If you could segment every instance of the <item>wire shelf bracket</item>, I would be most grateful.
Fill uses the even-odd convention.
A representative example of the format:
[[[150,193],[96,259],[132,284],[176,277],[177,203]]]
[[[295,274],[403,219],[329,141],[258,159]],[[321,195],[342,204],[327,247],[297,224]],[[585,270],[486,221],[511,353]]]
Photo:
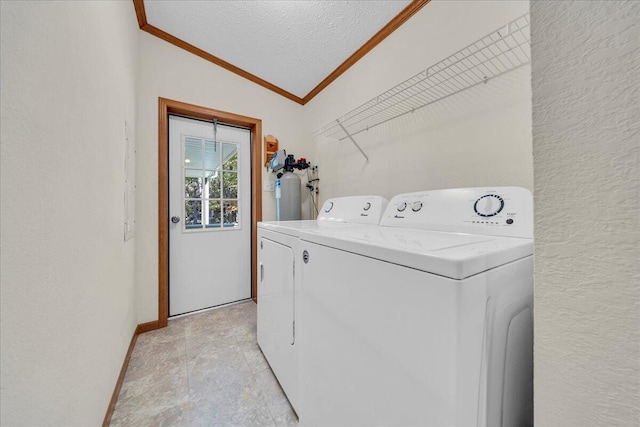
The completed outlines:
[[[342,124],[339,119],[336,119],[336,122],[344,132],[346,135],[356,147],[364,157],[367,163],[369,162],[369,158],[368,157],[359,145],[348,131]]]
[[[530,17],[528,13],[519,17],[417,74],[365,103],[319,129],[312,134],[313,137],[324,136],[341,140],[350,139],[368,162],[368,157],[356,142],[354,136],[375,127],[479,85],[488,83],[492,79],[522,67],[530,63]]]

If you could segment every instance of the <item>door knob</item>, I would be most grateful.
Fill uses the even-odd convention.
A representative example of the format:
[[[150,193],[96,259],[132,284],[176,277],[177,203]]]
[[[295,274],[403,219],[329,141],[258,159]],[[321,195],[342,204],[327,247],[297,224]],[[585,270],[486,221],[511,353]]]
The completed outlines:
[[[174,216],[171,218],[171,222],[175,224],[176,224],[180,221],[180,217],[178,216]]]

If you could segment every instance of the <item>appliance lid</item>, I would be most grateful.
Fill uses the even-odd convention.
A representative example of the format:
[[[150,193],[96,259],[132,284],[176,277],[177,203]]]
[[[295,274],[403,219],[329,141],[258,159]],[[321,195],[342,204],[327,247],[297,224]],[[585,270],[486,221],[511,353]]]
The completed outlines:
[[[388,227],[379,227],[365,226],[357,229],[333,230],[305,230],[300,233],[301,240],[327,246],[380,260],[455,279],[463,279],[533,254],[533,239],[481,235]]]
[[[345,221],[329,221],[307,220],[298,220],[296,221],[272,221],[258,222],[258,228],[289,235],[295,237],[299,237],[301,231],[311,231],[316,230],[328,232],[353,228],[366,227],[366,225],[354,223],[350,223]]]
[[[272,221],[258,222],[258,228],[286,234],[291,235],[295,237],[299,237],[300,230],[317,228],[317,220],[299,220],[297,221]]]

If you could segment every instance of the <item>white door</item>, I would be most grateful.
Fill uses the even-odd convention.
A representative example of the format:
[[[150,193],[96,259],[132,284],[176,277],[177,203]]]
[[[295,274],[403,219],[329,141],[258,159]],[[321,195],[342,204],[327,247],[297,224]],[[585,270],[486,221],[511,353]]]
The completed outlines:
[[[251,294],[251,224],[250,151],[251,131],[247,129],[175,116],[169,116],[169,245],[169,315],[173,316],[218,305],[249,298]]]

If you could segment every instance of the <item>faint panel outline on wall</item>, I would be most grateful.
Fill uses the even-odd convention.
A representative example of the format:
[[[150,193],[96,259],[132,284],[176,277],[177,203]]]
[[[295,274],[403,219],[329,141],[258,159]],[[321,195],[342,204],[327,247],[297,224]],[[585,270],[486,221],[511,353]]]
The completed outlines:
[[[136,189],[135,174],[136,144],[126,119],[124,123],[125,148],[124,171],[124,240],[127,241],[134,237],[135,233],[135,193]]]

